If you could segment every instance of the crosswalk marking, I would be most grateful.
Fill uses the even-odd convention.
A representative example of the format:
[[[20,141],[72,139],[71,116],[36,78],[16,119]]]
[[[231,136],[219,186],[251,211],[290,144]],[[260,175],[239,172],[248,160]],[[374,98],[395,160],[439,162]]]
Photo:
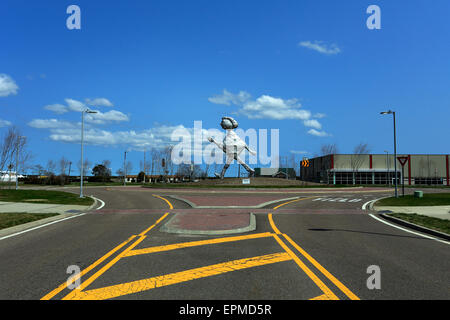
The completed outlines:
[[[311,201],[333,202],[339,202],[343,203],[345,202],[350,203],[354,203],[362,201],[362,199],[357,198],[357,199],[339,198],[317,198]]]

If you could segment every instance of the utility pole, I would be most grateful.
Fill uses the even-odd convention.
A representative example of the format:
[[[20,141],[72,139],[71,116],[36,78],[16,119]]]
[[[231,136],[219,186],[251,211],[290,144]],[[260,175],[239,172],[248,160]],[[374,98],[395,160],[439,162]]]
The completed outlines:
[[[82,117],[81,136],[81,163],[80,182],[80,196],[78,197],[82,198],[84,197],[83,192],[83,185],[84,173],[83,153],[84,133],[84,114],[86,113],[93,114],[97,113],[97,111],[93,111],[88,109],[82,111]]]
[[[144,171],[143,169],[144,173],[144,177],[143,182],[145,185],[146,179],[146,151],[144,148]]]
[[[73,162],[69,161],[69,168],[68,179],[70,185],[70,180],[71,166],[72,163]]]
[[[124,186],[126,186],[126,174],[127,176],[126,167],[126,157],[127,151],[125,151],[124,154],[124,168],[123,166],[124,174]]]

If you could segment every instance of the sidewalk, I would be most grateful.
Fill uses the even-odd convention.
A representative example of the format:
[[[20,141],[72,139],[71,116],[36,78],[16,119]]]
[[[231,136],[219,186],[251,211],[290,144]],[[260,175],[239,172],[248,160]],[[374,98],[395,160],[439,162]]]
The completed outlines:
[[[56,213],[60,214],[71,213],[78,213],[86,211],[90,206],[76,205],[47,204],[28,203],[18,202],[0,202],[0,213],[7,213],[5,212],[14,213],[14,212],[21,213]]]
[[[410,214],[414,213],[431,217],[443,219],[450,220],[450,206],[407,206],[403,207],[397,206],[373,206],[373,210],[380,212],[381,211],[390,211],[396,213],[401,213]]]

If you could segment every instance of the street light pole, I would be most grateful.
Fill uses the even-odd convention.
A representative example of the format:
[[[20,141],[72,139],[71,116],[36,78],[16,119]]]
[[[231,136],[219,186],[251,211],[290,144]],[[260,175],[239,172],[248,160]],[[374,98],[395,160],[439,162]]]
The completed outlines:
[[[387,150],[383,151],[386,153],[386,161],[387,177],[387,183],[389,187],[390,185],[390,173],[389,156],[389,151],[385,151]]]
[[[125,151],[124,154],[124,169],[123,167],[124,173],[124,186],[126,186],[126,157],[127,151]]]
[[[387,114],[393,114],[393,118],[394,136],[394,169],[395,193],[395,197],[398,198],[398,186],[397,167],[397,153],[396,134],[396,120],[395,111],[394,111],[388,110],[390,111],[381,112],[382,115]]]
[[[82,117],[81,136],[81,163],[80,182],[80,196],[78,197],[82,198],[84,197],[83,193],[84,165],[83,153],[84,133],[84,115],[85,113],[94,114],[98,112],[96,111],[92,111],[88,109],[82,111]]]

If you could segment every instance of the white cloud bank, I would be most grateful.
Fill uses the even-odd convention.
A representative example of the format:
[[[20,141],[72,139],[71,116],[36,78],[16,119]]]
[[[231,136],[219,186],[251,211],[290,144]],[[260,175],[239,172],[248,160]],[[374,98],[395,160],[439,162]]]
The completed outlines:
[[[233,104],[239,107],[238,114],[242,114],[251,119],[261,119],[284,120],[288,119],[301,120],[304,125],[309,128],[314,128],[306,132],[309,134],[324,137],[329,135],[324,131],[318,131],[322,129],[322,125],[317,119],[325,117],[323,113],[318,113],[313,116],[311,112],[302,108],[302,106],[297,99],[284,99],[267,95],[263,95],[255,100],[252,99],[250,94],[244,91],[240,91],[238,94],[234,94],[224,89],[223,94],[214,96],[208,99],[211,103],[226,105],[228,106]]]

